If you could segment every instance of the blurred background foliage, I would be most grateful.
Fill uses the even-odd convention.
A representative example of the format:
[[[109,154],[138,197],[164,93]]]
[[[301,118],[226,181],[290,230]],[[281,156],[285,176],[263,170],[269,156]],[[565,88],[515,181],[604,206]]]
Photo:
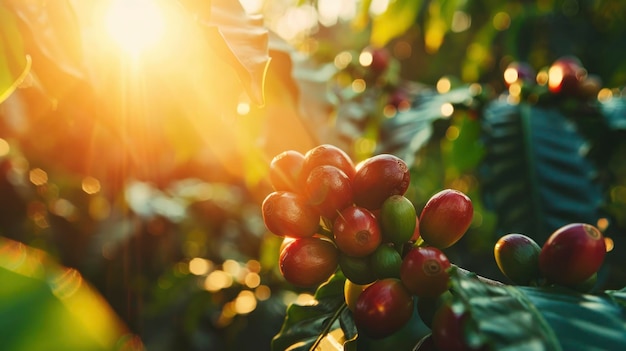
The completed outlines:
[[[120,339],[133,332],[149,350],[264,350],[281,327],[287,304],[311,302],[314,293],[285,284],[275,267],[280,240],[266,231],[260,216],[260,203],[271,188],[266,178],[270,158],[288,148],[303,152],[320,143],[338,144],[357,161],[380,152],[396,153],[412,166],[412,185],[407,195],[419,210],[431,195],[445,187],[460,189],[472,198],[476,211],[472,228],[459,244],[447,250],[452,262],[485,276],[506,281],[496,268],[492,251],[497,238],[509,232],[521,232],[541,242],[558,226],[571,222],[595,223],[613,243],[596,289],[620,288],[626,285],[624,265],[626,226],[626,60],[626,4],[616,0],[476,0],[329,0],[307,1],[283,0],[186,0],[132,1],[141,12],[115,12],[115,0],[56,2],[1,0],[0,7],[0,234],[3,238],[0,254],[7,256],[20,242],[81,273],[119,317]],[[542,77],[554,61],[566,55],[578,57],[588,73],[602,80],[592,95],[567,97],[550,94]],[[7,290],[27,261],[0,260],[8,283],[0,283],[0,319],[11,319],[20,296]],[[513,84],[502,77],[505,70],[512,62],[525,62],[534,72],[530,80]],[[414,345],[420,334],[401,333],[403,345]],[[148,46],[138,27],[160,35]],[[25,317],[39,315],[38,305],[23,304]],[[377,349],[375,341],[361,341],[360,349]],[[156,10],[162,21],[144,22]],[[31,276],[50,282],[56,275]],[[135,341],[121,347],[140,348]],[[61,336],[60,344],[73,336]]]

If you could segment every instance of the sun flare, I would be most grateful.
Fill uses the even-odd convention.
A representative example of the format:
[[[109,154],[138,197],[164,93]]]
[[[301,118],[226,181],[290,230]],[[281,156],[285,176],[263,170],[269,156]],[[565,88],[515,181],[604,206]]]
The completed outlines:
[[[165,22],[163,11],[154,0],[113,0],[106,14],[106,29],[109,36],[119,45],[122,50],[133,54],[137,54],[149,47],[154,45],[163,37]]]

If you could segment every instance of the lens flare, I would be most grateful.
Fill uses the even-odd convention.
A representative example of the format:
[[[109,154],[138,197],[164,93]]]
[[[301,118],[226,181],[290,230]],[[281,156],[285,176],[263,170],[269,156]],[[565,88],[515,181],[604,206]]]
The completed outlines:
[[[121,49],[132,54],[137,54],[149,47],[156,44],[162,37],[164,32],[165,22],[162,11],[157,5],[155,1],[147,0],[115,0],[110,6],[106,14],[106,27],[108,35],[118,44]]]

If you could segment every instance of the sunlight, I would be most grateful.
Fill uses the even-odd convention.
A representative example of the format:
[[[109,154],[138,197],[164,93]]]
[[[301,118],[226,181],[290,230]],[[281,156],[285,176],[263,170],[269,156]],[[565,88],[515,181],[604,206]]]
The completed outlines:
[[[106,26],[107,32],[114,41],[119,45],[121,49],[135,55],[159,41],[163,35],[165,23],[162,11],[153,0],[115,0],[111,5],[105,16]]]

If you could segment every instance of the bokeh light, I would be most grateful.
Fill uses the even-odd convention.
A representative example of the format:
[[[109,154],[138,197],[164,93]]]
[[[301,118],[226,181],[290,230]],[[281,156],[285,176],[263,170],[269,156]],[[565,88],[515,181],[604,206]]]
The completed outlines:
[[[364,92],[367,86],[365,80],[358,78],[353,81],[351,85],[352,89],[355,93],[360,93]]]
[[[506,83],[510,85],[514,83],[518,80],[519,76],[517,69],[516,69],[512,67],[508,67],[504,72],[503,76]]]
[[[441,94],[443,94],[449,92],[451,88],[451,83],[450,79],[446,77],[442,77],[437,81],[436,86],[437,91]]]
[[[455,11],[452,19],[451,28],[450,28],[452,32],[459,33],[468,30],[471,26],[471,17],[468,13],[461,11]]]
[[[8,142],[4,139],[0,138],[0,157],[3,157],[9,154],[10,150],[10,146]]]
[[[454,111],[454,106],[450,103],[445,103],[441,105],[440,111],[443,117],[449,117],[453,115]]]
[[[45,185],[48,181],[48,176],[47,172],[40,168],[34,168],[36,169],[32,169],[29,173],[29,179],[31,183],[37,186]]]
[[[260,301],[268,300],[271,296],[271,289],[266,285],[259,285],[255,290],[255,294],[256,298]]]
[[[373,56],[371,52],[367,50],[363,50],[359,56],[359,62],[363,67],[367,67],[371,65],[373,61]]]
[[[96,194],[100,191],[101,187],[100,181],[93,177],[89,176],[84,178],[83,179],[81,185],[82,190],[86,193],[90,195]]]
[[[198,257],[192,258],[189,263],[189,272],[195,275],[204,275],[208,273],[212,268],[213,265],[211,261],[203,258]]]
[[[253,311],[257,306],[257,300],[253,292],[248,290],[242,290],[234,300],[234,306],[236,313],[241,314],[247,314]]]
[[[511,19],[509,14],[505,12],[499,12],[497,13],[496,13],[493,19],[493,25],[496,30],[501,31],[508,29],[511,23]]]
[[[340,70],[346,68],[352,61],[352,54],[348,51],[343,51],[341,52],[335,56],[334,63],[335,67]]]
[[[597,99],[601,102],[605,102],[610,100],[613,96],[612,90],[607,88],[603,88],[598,92]]]
[[[231,275],[221,270],[215,270],[208,275],[204,281],[204,285],[205,289],[212,292],[216,292],[222,289],[230,287],[233,283],[233,279]]]

